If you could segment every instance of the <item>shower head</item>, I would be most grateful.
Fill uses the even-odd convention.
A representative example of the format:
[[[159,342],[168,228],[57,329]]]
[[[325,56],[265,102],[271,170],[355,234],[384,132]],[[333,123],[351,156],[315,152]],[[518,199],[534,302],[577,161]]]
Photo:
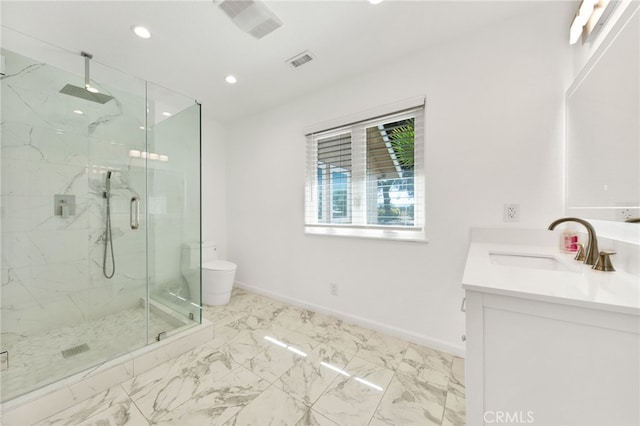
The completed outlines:
[[[112,173],[109,169],[106,174],[105,189],[105,199],[110,193],[110,185],[111,175]]]
[[[72,96],[97,103],[104,104],[109,101],[114,97],[100,93],[94,93],[89,91],[85,88],[69,84],[67,84],[58,92],[68,95]]]

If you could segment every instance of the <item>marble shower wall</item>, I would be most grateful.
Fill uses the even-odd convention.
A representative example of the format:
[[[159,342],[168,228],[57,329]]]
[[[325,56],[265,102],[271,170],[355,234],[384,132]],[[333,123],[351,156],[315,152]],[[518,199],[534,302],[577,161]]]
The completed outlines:
[[[58,327],[94,318],[137,305],[146,292],[145,190],[146,179],[144,166],[137,165],[129,155],[129,150],[145,151],[145,113],[144,82],[140,82],[140,90],[127,93],[94,83],[103,92],[115,97],[104,105],[58,93],[66,83],[83,86],[83,76],[75,75],[3,50],[6,61],[6,74],[2,79],[2,122],[1,179],[2,297],[1,303],[3,344],[23,336],[37,335]],[[106,170],[113,170],[112,187],[112,224],[116,261],[116,273],[112,280],[105,279],[102,272],[105,224],[104,182]],[[76,214],[67,218],[54,215],[54,194],[71,194],[76,196]],[[129,200],[134,194],[141,199],[141,226],[136,232],[129,228]]]

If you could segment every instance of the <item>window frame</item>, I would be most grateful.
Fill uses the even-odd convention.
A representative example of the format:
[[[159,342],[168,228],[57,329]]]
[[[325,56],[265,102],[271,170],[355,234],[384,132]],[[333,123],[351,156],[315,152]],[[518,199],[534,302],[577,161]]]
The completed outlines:
[[[351,123],[307,134],[307,171],[305,189],[305,234],[323,235],[426,242],[425,221],[426,200],[424,180],[425,144],[424,132],[425,112],[424,97],[423,102],[413,107],[374,116]],[[413,226],[405,226],[394,224],[368,224],[368,200],[373,195],[368,193],[371,189],[366,169],[367,165],[367,142],[366,129],[381,124],[386,124],[414,117],[414,222]],[[351,166],[351,192],[349,212],[350,224],[331,221],[323,223],[318,219],[318,173],[317,154],[318,140],[350,132],[352,161]],[[325,199],[331,198],[331,194],[323,194]]]

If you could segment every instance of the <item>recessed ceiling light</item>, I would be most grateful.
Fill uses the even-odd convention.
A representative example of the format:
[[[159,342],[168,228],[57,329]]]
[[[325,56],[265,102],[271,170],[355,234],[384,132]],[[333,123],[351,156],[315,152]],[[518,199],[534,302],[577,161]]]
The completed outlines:
[[[172,116],[172,114],[168,112],[163,112],[162,115],[168,117]]]
[[[151,37],[151,35],[150,31],[146,28],[142,26],[135,25],[132,27],[132,31],[137,35],[142,38],[147,39]]]
[[[75,110],[73,111],[75,114],[82,115],[83,113],[83,111],[79,110]]]
[[[371,4],[375,5],[380,3],[384,0],[368,0],[370,4]]]
[[[232,75],[229,75],[225,77],[225,81],[229,84],[233,84],[237,83],[237,79],[236,77]]]

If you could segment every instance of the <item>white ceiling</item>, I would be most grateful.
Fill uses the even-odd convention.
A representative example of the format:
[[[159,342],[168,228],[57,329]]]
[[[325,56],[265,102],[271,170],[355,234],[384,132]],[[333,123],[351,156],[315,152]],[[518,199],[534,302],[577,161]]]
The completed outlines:
[[[203,104],[203,112],[223,122],[237,119],[247,114],[272,107],[342,79],[354,76],[449,38],[471,36],[477,28],[532,11],[540,1],[409,1],[387,0],[378,5],[371,5],[366,0],[340,1],[266,1],[267,6],[283,21],[283,26],[259,41],[243,32],[211,0],[183,1],[1,1],[2,27],[13,29],[74,52],[86,51],[92,53],[96,61],[172,89],[196,99]],[[316,56],[313,61],[297,69],[290,67],[284,60],[308,49]],[[129,30],[135,23],[151,29],[152,37],[147,40],[140,39]],[[235,74],[239,81],[234,87],[226,84],[223,78],[228,74]]]

